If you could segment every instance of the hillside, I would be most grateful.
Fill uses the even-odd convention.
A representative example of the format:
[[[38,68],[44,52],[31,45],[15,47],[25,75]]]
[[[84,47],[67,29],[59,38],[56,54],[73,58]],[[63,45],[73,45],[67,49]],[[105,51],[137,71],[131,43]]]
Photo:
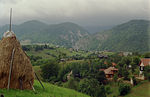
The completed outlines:
[[[146,82],[142,84],[135,87],[130,91],[132,92],[125,96],[126,97],[150,97],[150,82]]]
[[[124,96],[119,96],[120,97],[150,97],[150,91],[149,86],[150,88],[150,82],[146,81],[145,81],[141,82],[141,83],[137,85],[132,88],[130,93]],[[118,87],[119,88],[117,84],[118,83],[114,83],[111,85],[112,93],[106,96],[109,97],[113,97],[114,95],[117,97],[119,97],[116,95],[119,95]]]
[[[19,39],[22,43],[27,42],[28,44],[33,43],[50,43],[56,45],[65,46],[63,47],[71,48],[87,50],[98,50],[117,51],[129,51],[134,52],[132,51],[141,52],[149,51],[150,47],[150,29],[149,27],[150,21],[144,20],[132,20],[114,27],[111,29],[92,34],[89,34],[87,30],[86,30],[82,27],[76,24],[69,22],[62,23],[49,25],[42,22],[35,20],[31,20],[33,21],[28,21],[23,23],[19,25],[13,25],[13,30],[16,34]],[[3,32],[7,31],[8,27],[8,25],[4,25],[6,26],[0,27],[0,35],[1,37]]]
[[[96,50],[100,50],[117,51],[136,51],[138,52],[149,51],[150,46],[149,41],[150,43],[150,29],[149,27],[150,21],[142,20],[132,20],[128,22],[117,26],[112,28],[112,29],[101,32],[94,34],[88,39],[87,38],[87,37],[79,41],[76,45],[78,45],[81,49],[85,49]],[[88,47],[87,45],[88,43]],[[85,46],[86,48],[84,48]]]
[[[85,29],[78,25],[70,22],[68,22],[57,24],[53,24],[49,25],[42,22],[35,20],[31,20],[33,21],[28,21],[23,23],[19,25],[13,25],[13,30],[18,38],[22,41],[29,41],[31,43],[51,43],[57,45],[59,45],[67,47],[72,47],[75,43],[77,41],[83,37],[86,36],[88,36],[88,31],[85,30]],[[8,25],[4,25],[6,26],[0,27],[0,34],[2,37],[3,32],[7,31],[8,29]]]
[[[47,83],[43,83],[45,88],[45,90],[43,90],[38,81],[35,80],[34,87],[36,91],[34,92],[30,90],[22,90],[24,91],[20,90],[9,90],[9,91],[6,89],[0,89],[0,93],[4,95],[6,97],[90,97],[88,96],[83,94],[70,89],[68,89],[60,87]]]

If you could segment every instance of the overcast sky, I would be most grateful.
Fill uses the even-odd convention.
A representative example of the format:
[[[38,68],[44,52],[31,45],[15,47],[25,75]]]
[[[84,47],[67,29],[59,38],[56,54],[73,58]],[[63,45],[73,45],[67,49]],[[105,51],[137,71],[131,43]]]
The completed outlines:
[[[13,23],[17,24],[25,21],[35,19],[33,20],[38,20],[46,22],[50,24],[64,22],[68,22],[66,21],[73,22],[79,24],[83,26],[106,26],[120,24],[127,21],[134,19],[149,19],[150,9],[150,0],[0,0],[0,25],[8,24],[9,20],[9,12],[10,8],[13,8]]]

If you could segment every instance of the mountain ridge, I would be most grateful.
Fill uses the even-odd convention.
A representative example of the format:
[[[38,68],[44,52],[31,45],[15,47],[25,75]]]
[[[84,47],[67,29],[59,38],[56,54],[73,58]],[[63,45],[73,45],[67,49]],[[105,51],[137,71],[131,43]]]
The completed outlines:
[[[35,20],[30,20],[32,21],[27,21],[19,25],[12,25],[13,30],[18,38],[23,41],[25,40],[29,40],[33,43],[52,43],[56,45],[59,45],[68,47],[72,47],[75,43],[77,41],[81,38],[85,36],[89,35],[89,32],[85,29],[79,25],[76,24],[71,22],[67,22],[56,24],[48,24]],[[9,25],[6,25],[2,27],[1,26],[0,33],[1,31],[0,36],[6,31],[7,31]]]
[[[90,50],[97,50],[118,51],[129,51],[133,52],[135,51],[139,52],[148,51],[150,50],[150,43],[149,45],[150,39],[150,31],[149,24],[150,26],[150,21],[146,20],[132,20],[127,22],[116,26],[109,30],[108,30],[101,32],[96,33],[90,38],[95,39],[96,42],[94,46],[98,48],[94,49],[92,45],[89,45]],[[104,38],[105,39],[100,40],[103,35],[108,36]],[[82,45],[81,49],[83,49],[84,45],[79,43],[78,44]],[[87,41],[90,42],[94,42],[91,40]],[[95,38],[96,36],[97,38],[97,39]],[[143,47],[145,48],[142,48]]]
[[[81,26],[77,24],[71,22],[67,22],[56,24],[48,24],[41,22],[37,20],[33,20],[25,22],[19,25],[13,25],[13,30],[16,34],[20,41],[21,40],[30,40],[32,44],[33,43],[51,43],[57,45],[63,46],[69,48],[79,49],[88,50],[96,50],[105,51],[103,50],[112,51],[131,51],[131,52],[135,51],[139,52],[148,51],[150,50],[150,29],[149,24],[150,26],[150,22],[149,20],[145,20],[139,19],[141,20],[131,20],[113,27],[111,29],[91,34],[85,29]],[[6,26],[0,27],[0,32],[4,32],[8,30],[8,25],[4,25]],[[2,36],[2,33],[0,33],[0,36]]]

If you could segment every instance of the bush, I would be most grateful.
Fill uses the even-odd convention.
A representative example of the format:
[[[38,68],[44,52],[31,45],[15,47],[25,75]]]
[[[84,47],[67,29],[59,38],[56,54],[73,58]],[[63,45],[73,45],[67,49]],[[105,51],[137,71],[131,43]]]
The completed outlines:
[[[92,97],[106,97],[106,91],[104,85],[100,85],[98,80],[96,79],[90,79],[84,78],[86,79],[81,80],[79,84],[79,92],[85,93],[91,96]]]
[[[123,83],[119,85],[119,92],[121,96],[128,94],[130,92],[131,88],[129,84],[125,84]]]
[[[150,73],[148,75],[147,73],[147,78],[150,82]]]
[[[105,89],[105,90],[107,94],[111,94],[112,92],[110,86],[106,86]]]
[[[78,89],[78,82],[72,77],[67,81],[69,82],[65,83],[64,87],[76,90]]]
[[[59,72],[58,62],[55,60],[48,60],[43,63],[45,64],[41,66],[42,75],[40,76],[42,76],[44,81],[56,81],[57,80],[58,70]]]
[[[145,78],[149,80],[150,82],[150,66],[145,66],[144,70],[144,74]]]
[[[135,85],[139,84],[138,83],[135,77],[133,75],[133,84]]]
[[[95,96],[92,97],[106,97],[106,91],[104,85],[100,85],[102,86],[99,86],[96,90]]]
[[[113,78],[113,81],[116,82],[117,82],[118,76],[116,73]]]

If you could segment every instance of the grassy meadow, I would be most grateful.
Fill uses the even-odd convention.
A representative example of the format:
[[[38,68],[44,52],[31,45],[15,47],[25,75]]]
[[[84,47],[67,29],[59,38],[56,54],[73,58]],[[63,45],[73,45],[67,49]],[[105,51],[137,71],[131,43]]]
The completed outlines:
[[[132,88],[130,93],[124,96],[119,96],[120,97],[150,97],[150,82],[146,81],[144,81],[142,82],[136,86]],[[106,96],[109,97],[114,97],[112,96],[118,97],[119,93],[118,88],[118,87],[117,83],[112,83],[111,86],[111,91],[112,93]]]
[[[124,97],[150,97],[150,82],[145,82],[143,83],[138,85],[132,88],[131,93],[130,93]]]
[[[43,83],[45,88],[45,90],[43,90],[43,89],[37,80],[35,80],[34,87],[36,91],[35,92],[31,90],[15,90],[11,89],[11,90],[4,89],[0,89],[0,94],[2,94],[6,97],[91,97],[84,94],[77,92],[74,90],[69,89],[60,87],[47,83]]]

